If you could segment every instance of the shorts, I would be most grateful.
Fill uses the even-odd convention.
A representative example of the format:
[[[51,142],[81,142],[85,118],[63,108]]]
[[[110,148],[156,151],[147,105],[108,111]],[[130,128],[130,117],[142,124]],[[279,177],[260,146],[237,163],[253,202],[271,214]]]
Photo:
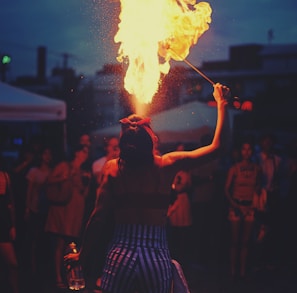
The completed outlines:
[[[238,221],[253,222],[255,219],[255,212],[253,208],[247,207],[245,206],[241,208],[236,208],[230,207],[229,209],[229,213],[228,217],[229,221],[237,222]]]
[[[114,237],[106,259],[101,280],[101,290],[116,293],[127,293],[136,291],[140,293],[166,293],[170,292],[172,281],[172,264],[167,242],[166,231],[166,227],[139,225],[116,225]]]

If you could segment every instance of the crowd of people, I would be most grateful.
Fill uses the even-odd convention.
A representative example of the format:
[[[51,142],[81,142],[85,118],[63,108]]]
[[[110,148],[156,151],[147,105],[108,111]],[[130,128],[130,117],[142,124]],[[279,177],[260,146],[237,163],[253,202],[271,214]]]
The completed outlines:
[[[20,293],[20,279],[27,280],[22,286],[33,292],[41,292],[40,288],[44,279],[43,274],[50,275],[50,279],[55,287],[60,290],[67,289],[64,264],[66,245],[74,241],[82,251],[77,255],[68,258],[82,263],[88,289],[114,293],[134,292],[169,293],[172,286],[172,259],[177,260],[184,268],[196,264],[206,267],[227,266],[231,277],[245,278],[252,269],[270,269],[290,261],[296,262],[297,256],[293,245],[296,241],[290,229],[296,219],[292,210],[296,205],[297,144],[293,142],[287,152],[277,153],[272,135],[264,135],[257,141],[243,138],[231,154],[220,153],[220,138],[224,120],[226,102],[224,97],[228,89],[217,83],[214,87],[214,97],[217,103],[218,117],[216,129],[213,137],[204,138],[196,149],[187,150],[186,146],[178,143],[174,151],[162,154],[156,149],[158,137],[151,128],[150,119],[132,115],[120,121],[122,129],[118,137],[110,137],[104,141],[104,153],[99,157],[91,156],[92,137],[85,133],[80,136],[76,145],[71,146],[66,156],[61,158],[56,155],[54,149],[36,140],[26,147],[11,168],[5,168],[4,160],[0,160],[0,235],[1,281],[8,281],[7,287],[13,293]],[[49,185],[58,182],[70,189],[70,199],[57,203],[49,198]]]

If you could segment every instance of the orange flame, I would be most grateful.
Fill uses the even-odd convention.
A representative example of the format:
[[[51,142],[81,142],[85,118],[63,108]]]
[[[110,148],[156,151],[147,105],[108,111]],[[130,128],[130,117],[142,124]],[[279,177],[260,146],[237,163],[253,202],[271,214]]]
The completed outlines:
[[[136,97],[139,102],[146,104],[150,103],[154,95],[158,90],[161,74],[166,74],[169,72],[171,59],[182,61],[188,56],[191,46],[195,45],[202,34],[208,29],[211,22],[211,15],[212,11],[210,5],[206,2],[202,2],[196,3],[196,0],[121,0],[121,7],[119,27],[114,39],[116,43],[120,43],[117,60],[128,64],[124,82],[125,89],[132,95]]]

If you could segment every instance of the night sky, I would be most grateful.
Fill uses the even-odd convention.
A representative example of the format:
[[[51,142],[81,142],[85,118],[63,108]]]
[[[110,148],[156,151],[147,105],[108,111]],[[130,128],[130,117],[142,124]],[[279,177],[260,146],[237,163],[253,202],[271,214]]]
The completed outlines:
[[[117,45],[112,41],[117,28],[119,9],[119,2],[115,0],[19,0],[1,0],[0,17],[1,21],[0,30],[0,53],[9,53],[13,59],[6,77],[11,78],[22,75],[36,75],[37,46],[47,46],[47,72],[48,76],[53,66],[63,66],[63,53],[69,55],[68,66],[74,68],[78,74],[92,75],[107,63],[116,63]],[[202,61],[221,60],[228,60],[228,50],[230,45],[247,44],[253,43],[268,44],[268,31],[273,30],[271,44],[297,43],[297,0],[212,0],[208,1],[213,9],[211,27],[191,50],[187,59],[198,67]]]

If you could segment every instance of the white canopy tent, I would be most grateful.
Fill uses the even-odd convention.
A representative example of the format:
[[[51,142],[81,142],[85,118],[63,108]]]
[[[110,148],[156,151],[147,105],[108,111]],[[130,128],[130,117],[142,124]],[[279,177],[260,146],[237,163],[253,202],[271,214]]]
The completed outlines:
[[[212,135],[216,124],[217,114],[217,108],[201,102],[196,101],[189,103],[180,106],[151,116],[153,129],[158,136],[161,144],[165,144],[178,142],[189,143],[200,143],[201,137],[208,134]],[[96,142],[101,143],[104,137],[113,136],[118,136],[120,132],[120,125],[116,125],[114,126],[100,129],[93,132],[93,137]],[[238,110],[229,109],[225,125],[225,136],[231,135],[231,131],[233,127],[233,121],[234,115],[239,114]]]
[[[4,156],[13,161],[18,157],[21,147],[29,141],[33,136],[40,135],[47,139],[46,143],[51,142],[55,142],[56,149],[66,149],[66,129],[65,125],[66,115],[66,103],[60,100],[46,97],[0,82],[0,144],[2,149],[1,151]]]
[[[4,83],[0,82],[0,121],[62,121],[66,119],[66,103],[63,101],[51,98],[46,97],[20,89]]]

